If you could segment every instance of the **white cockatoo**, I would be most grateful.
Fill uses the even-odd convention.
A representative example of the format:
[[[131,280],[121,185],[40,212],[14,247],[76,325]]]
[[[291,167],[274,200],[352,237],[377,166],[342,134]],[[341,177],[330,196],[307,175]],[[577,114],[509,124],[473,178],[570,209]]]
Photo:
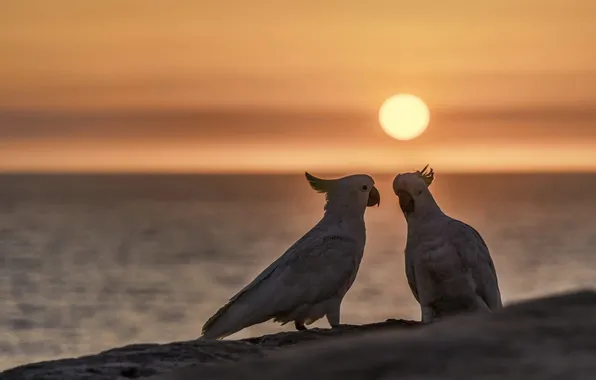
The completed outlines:
[[[454,314],[484,310],[493,311],[503,307],[495,268],[487,246],[480,234],[468,224],[452,218],[443,213],[428,188],[434,179],[434,171],[426,166],[422,171],[398,174],[393,181],[393,189],[399,200],[399,204],[407,222],[407,239],[405,251],[405,264],[407,280],[415,298],[421,306],[422,322],[429,322]]]
[[[353,175],[333,180],[321,179],[305,173],[307,179],[313,189],[327,195],[324,216],[312,229],[296,242],[280,257],[255,278],[252,282],[235,295],[206,322],[202,330],[202,339],[218,339],[226,337],[247,327],[273,319],[283,325],[293,321],[297,330],[304,330],[306,326],[325,316],[332,327],[340,325],[340,306],[345,295],[355,280],[363,255],[366,237],[364,217],[365,208],[380,204],[380,195],[371,177],[367,175]]]

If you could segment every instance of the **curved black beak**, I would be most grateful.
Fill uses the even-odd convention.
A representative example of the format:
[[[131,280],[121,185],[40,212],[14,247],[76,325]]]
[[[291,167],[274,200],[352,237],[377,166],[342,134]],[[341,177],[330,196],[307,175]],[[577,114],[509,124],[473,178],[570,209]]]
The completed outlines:
[[[380,206],[380,194],[378,190],[375,186],[373,186],[369,193],[369,195],[367,205],[369,207],[371,207],[375,205]]]
[[[412,196],[407,192],[402,190],[398,190],[396,193],[399,199],[400,209],[406,214],[410,214],[408,213],[414,212],[415,206],[415,204]]]

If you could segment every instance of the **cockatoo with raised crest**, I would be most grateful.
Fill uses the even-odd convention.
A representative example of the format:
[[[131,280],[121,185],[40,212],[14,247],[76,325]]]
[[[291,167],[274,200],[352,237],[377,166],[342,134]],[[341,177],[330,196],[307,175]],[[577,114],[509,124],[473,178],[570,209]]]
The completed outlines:
[[[220,339],[235,333],[247,327],[267,321],[271,319],[282,324],[294,322],[296,329],[303,330],[308,325],[325,316],[332,327],[340,325],[340,308],[343,298],[354,282],[363,256],[366,237],[364,215],[366,208],[380,204],[380,195],[371,177],[367,175],[353,175],[337,179],[321,179],[309,174],[305,173],[307,179],[313,189],[326,195],[326,200],[324,216],[314,227],[295,243],[280,257],[235,295],[206,322],[202,330],[202,339]]]
[[[429,322],[448,316],[466,312],[481,311],[494,311],[503,307],[495,267],[487,246],[480,234],[473,228],[465,223],[450,217],[443,212],[428,189],[434,178],[434,171],[427,166],[422,171],[398,174],[393,181],[393,189],[399,200],[399,204],[407,222],[407,239],[405,251],[405,263],[407,280],[414,296],[421,306],[422,322]]]

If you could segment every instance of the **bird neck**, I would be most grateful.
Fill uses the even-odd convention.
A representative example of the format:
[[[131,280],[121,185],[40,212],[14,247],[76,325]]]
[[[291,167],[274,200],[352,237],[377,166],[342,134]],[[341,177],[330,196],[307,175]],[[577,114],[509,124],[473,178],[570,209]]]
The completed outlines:
[[[414,212],[406,215],[407,223],[415,225],[424,224],[439,217],[441,217],[445,215],[435,200],[430,193],[424,199],[416,203]]]
[[[346,223],[350,225],[360,225],[364,223],[364,210],[360,209],[353,204],[344,203],[340,202],[328,202],[325,206],[325,212],[322,220],[338,223]]]
[[[325,205],[325,214],[324,218],[330,219],[341,220],[346,220],[364,221],[364,210],[367,206],[360,207],[352,201],[348,200],[336,199],[329,199]]]
[[[327,194],[326,203],[324,207],[326,218],[350,220],[363,220],[366,204],[360,205],[357,194],[349,193],[343,194]]]
[[[325,213],[319,224],[328,234],[336,234],[353,238],[363,242],[366,240],[366,228],[363,216],[363,213],[358,214],[350,212],[339,212],[329,208]]]

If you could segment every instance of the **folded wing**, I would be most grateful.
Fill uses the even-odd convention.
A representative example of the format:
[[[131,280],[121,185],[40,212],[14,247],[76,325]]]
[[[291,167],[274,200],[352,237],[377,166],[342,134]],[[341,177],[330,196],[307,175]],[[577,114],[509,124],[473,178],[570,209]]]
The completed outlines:
[[[468,270],[474,280],[476,288],[476,292],[484,301],[489,308],[494,311],[501,308],[502,304],[496,271],[495,267],[488,248],[485,242],[479,233],[472,227],[467,224],[457,220],[452,220],[448,226],[448,232],[452,244],[458,253],[466,270]]]
[[[303,305],[313,305],[333,297],[346,286],[359,266],[358,255],[354,253],[357,243],[349,237],[334,235],[322,235],[310,232],[296,243],[237,294],[203,325],[203,338],[214,339],[225,337],[252,325],[264,322],[279,315],[284,315]]]

